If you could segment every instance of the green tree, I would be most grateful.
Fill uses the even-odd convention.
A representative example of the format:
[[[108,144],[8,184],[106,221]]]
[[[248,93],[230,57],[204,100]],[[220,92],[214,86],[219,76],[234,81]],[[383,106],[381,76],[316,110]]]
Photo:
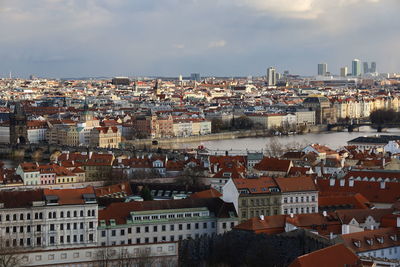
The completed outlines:
[[[145,185],[141,191],[141,196],[145,202],[146,201],[153,200],[153,198],[151,194],[150,189],[146,186]]]
[[[242,117],[232,119],[231,125],[232,125],[234,129],[246,130],[251,129],[253,128],[254,124],[254,122],[246,116],[240,116]]]
[[[213,118],[211,122],[212,133],[218,133],[222,131],[224,127],[224,124],[222,120],[218,118]]]

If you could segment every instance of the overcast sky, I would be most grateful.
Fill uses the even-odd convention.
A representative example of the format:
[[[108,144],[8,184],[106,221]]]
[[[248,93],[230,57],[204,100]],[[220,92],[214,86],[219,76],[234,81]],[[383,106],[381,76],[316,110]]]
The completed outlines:
[[[276,66],[279,72],[285,70],[302,75],[315,75],[319,61],[328,63],[328,71],[338,73],[341,66],[350,66],[352,58],[358,58],[364,61],[376,61],[380,72],[400,72],[400,0],[395,0],[0,0],[0,77],[6,76],[10,70],[17,76],[26,76],[32,74],[43,77],[69,77],[126,75],[131,76],[153,75],[168,76],[187,75],[196,71],[204,75],[228,76],[243,75],[263,75],[269,66]]]

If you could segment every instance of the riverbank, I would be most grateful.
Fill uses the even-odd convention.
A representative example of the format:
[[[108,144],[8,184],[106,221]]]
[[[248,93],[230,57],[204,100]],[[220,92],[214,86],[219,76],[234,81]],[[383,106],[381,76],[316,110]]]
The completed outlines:
[[[171,149],[175,148],[177,144],[188,143],[198,143],[210,141],[228,140],[233,139],[250,138],[269,137],[273,136],[269,130],[247,130],[243,131],[237,131],[218,133],[206,135],[193,136],[181,137],[165,138],[151,139],[139,139],[126,141],[122,142],[125,147],[133,147],[137,149],[140,149],[152,147],[159,147],[163,149]],[[327,125],[315,125],[307,127],[304,134],[311,133],[319,133],[327,131]]]

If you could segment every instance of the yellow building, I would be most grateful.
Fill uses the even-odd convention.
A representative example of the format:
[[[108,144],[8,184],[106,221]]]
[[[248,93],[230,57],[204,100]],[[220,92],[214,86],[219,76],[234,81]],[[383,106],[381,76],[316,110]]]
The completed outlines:
[[[121,134],[117,127],[96,127],[98,128],[93,128],[90,133],[90,146],[94,147],[113,148],[118,148],[121,141]]]

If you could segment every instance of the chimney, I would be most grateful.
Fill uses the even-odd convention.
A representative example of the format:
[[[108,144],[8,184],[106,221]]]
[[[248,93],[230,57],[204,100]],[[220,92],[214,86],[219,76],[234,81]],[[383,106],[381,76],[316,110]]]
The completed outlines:
[[[118,163],[121,164],[122,162],[122,158],[118,158]]]
[[[261,215],[259,216],[260,220],[264,221],[264,215]]]
[[[354,180],[353,179],[349,179],[349,187],[354,187]]]
[[[380,184],[380,189],[385,189],[385,181],[381,181]]]
[[[400,228],[400,217],[397,217],[397,228]]]
[[[384,168],[386,163],[385,160],[384,156],[382,160],[382,167]]]
[[[327,215],[327,211],[323,211],[323,216],[326,217]]]
[[[335,180],[337,179],[331,178],[330,179],[329,184],[330,186],[334,186],[335,184]]]
[[[89,152],[89,159],[93,158],[92,157],[93,152],[91,152],[93,151]]]
[[[290,213],[290,218],[294,218],[294,214],[292,213]]]
[[[340,179],[339,182],[340,182],[340,186],[343,187],[345,186],[345,179]]]

